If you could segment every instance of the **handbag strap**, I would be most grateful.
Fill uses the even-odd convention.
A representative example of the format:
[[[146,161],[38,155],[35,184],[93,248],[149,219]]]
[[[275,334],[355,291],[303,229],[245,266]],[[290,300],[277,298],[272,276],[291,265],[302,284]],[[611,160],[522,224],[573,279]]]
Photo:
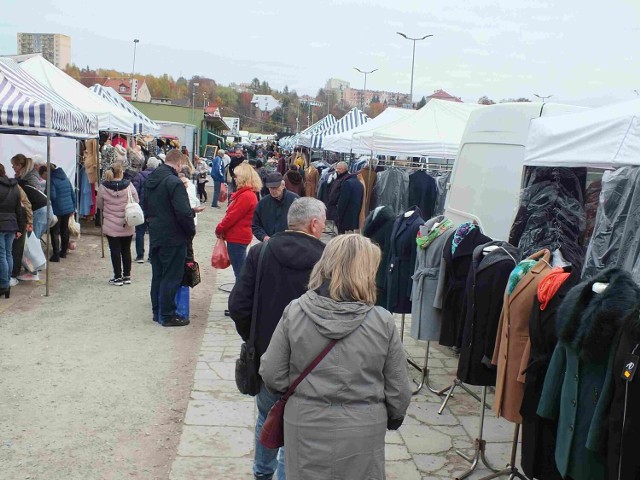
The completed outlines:
[[[130,183],[127,187],[128,199],[128,203],[135,203],[132,194],[131,189],[132,185]]]
[[[282,398],[285,403],[288,399],[295,391],[300,382],[317,366],[332,349],[336,344],[338,340],[333,338],[329,343],[302,373],[298,377],[289,388]]]
[[[249,342],[253,344],[255,342],[256,326],[256,320],[258,308],[259,300],[259,287],[261,279],[264,261],[265,254],[267,249],[269,245],[268,242],[263,242],[259,257],[254,287],[253,304],[251,320],[251,324]]]

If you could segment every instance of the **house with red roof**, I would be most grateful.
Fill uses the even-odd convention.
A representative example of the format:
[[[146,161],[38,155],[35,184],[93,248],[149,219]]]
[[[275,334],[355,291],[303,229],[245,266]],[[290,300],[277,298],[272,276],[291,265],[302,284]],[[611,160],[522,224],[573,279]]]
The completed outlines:
[[[125,99],[125,100],[130,101],[151,102],[151,94],[145,80],[133,79],[108,79],[104,82],[103,86],[111,87]]]
[[[450,95],[450,94],[443,90],[440,89],[435,91],[434,92],[433,94],[426,97],[427,104],[430,100],[435,99],[463,103],[462,99],[461,98]]]

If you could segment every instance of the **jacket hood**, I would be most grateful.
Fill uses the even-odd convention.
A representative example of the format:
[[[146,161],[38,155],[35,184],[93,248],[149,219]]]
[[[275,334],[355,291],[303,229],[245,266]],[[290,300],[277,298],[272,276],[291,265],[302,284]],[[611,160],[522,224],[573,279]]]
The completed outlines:
[[[502,241],[492,241],[475,248],[473,255],[473,265],[476,269],[476,274],[504,260],[512,260],[514,268],[520,260],[520,252],[517,248],[506,242]],[[483,249],[490,246],[497,246],[498,248],[485,255]]]
[[[107,189],[111,190],[116,192],[124,190],[129,186],[131,182],[127,179],[121,179],[123,180],[106,181],[102,183]]]
[[[301,184],[303,179],[301,174],[299,172],[291,170],[286,173],[286,175],[288,179],[291,183],[295,185],[299,185]]]
[[[622,325],[626,317],[635,310],[640,300],[640,290],[629,273],[619,268],[611,268],[588,280],[577,285],[568,293],[558,311],[556,318],[556,326],[559,339],[567,343],[579,353],[584,360],[589,361],[600,359],[608,354],[608,348],[612,343],[616,334]],[[597,294],[592,291],[593,283],[608,283],[608,287],[601,293]]]
[[[4,185],[5,186],[10,187],[14,186],[18,184],[18,180],[17,179],[9,178],[5,176],[0,176],[0,185]]]
[[[395,214],[393,208],[390,206],[385,206],[374,209],[367,217],[363,229],[363,235],[369,238],[373,237],[386,223],[395,219]]]
[[[165,178],[173,175],[177,177],[176,171],[171,167],[167,165],[163,164],[156,168],[152,175],[149,176],[145,184],[145,189],[149,190],[153,190],[157,188],[165,179]]]
[[[268,240],[269,249],[276,259],[278,263],[290,269],[297,270],[311,270],[320,258],[325,246],[323,242],[316,238],[303,232],[292,231],[278,232]]]
[[[320,295],[314,291],[310,290],[299,299],[299,305],[304,312],[314,323],[319,333],[324,336],[331,339],[342,339],[348,335],[360,326],[373,306],[357,302],[339,302],[335,301],[330,298]]]
[[[23,175],[21,175],[20,180],[24,182],[26,184],[31,185],[37,188],[38,188],[39,184],[39,176],[35,169],[30,170],[30,171]]]
[[[61,168],[57,168],[53,170],[52,170],[50,174],[50,175],[52,178],[61,179],[65,179],[67,178],[65,173]]]

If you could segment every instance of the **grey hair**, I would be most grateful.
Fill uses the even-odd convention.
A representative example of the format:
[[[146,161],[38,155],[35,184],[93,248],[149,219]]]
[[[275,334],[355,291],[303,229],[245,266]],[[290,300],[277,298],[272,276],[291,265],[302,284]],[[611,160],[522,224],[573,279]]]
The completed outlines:
[[[312,197],[303,197],[295,200],[289,209],[287,218],[289,229],[299,229],[307,227],[314,218],[319,219],[326,216],[326,208],[324,203],[317,199]]]
[[[341,166],[347,170],[348,170],[348,166],[346,162],[342,161],[341,161],[336,164],[336,168],[340,166]]]

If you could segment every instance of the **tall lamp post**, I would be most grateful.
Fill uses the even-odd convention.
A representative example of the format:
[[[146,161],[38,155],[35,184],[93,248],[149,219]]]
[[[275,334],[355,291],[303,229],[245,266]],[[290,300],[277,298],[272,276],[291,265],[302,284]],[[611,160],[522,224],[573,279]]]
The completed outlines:
[[[378,70],[379,69],[374,69],[370,71],[364,71],[356,67],[353,68],[364,75],[364,86],[362,100],[361,108],[364,112],[365,103],[367,79],[368,74],[374,73],[374,72]]]
[[[139,39],[135,39],[133,40],[134,44],[133,61],[133,62],[131,78],[133,81],[133,79],[135,72],[136,52],[137,44],[139,43]]]
[[[192,87],[192,120],[195,120],[195,103],[196,87],[200,86],[198,82],[193,82]]]
[[[404,38],[413,42],[413,48],[412,63],[411,76],[410,99],[412,106],[413,104],[413,91],[414,77],[415,55],[415,47],[417,41],[425,40],[426,38],[433,37],[433,34],[426,35],[422,37],[418,37],[416,38],[410,37],[405,34],[401,32],[395,32]]]
[[[541,99],[543,103],[548,99],[552,97],[553,97],[553,95],[549,95],[545,96],[539,95],[534,93],[533,95],[536,97]]]

